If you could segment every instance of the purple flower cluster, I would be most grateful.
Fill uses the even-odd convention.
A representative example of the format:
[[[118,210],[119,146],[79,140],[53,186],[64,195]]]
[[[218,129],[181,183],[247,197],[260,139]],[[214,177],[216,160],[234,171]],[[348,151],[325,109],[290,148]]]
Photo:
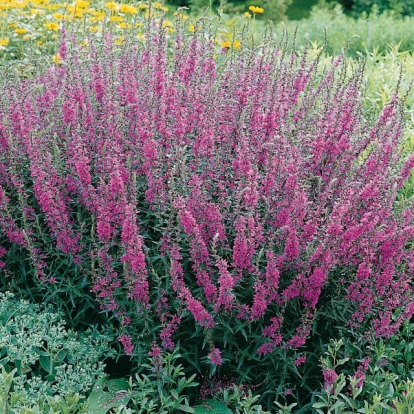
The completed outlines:
[[[163,29],[150,26],[144,46],[129,41],[122,47],[113,44],[109,36],[100,47],[91,43],[86,60],[79,55],[76,45],[62,41],[61,65],[54,65],[42,76],[5,88],[0,106],[0,232],[3,238],[27,248],[40,272],[47,257],[35,249],[35,218],[30,207],[43,216],[55,248],[79,261],[93,261],[92,289],[104,309],[118,312],[126,329],[132,325],[122,306],[124,300],[134,304],[136,314],[153,309],[164,348],[174,348],[172,337],[181,324],[184,310],[202,327],[211,330],[222,316],[234,314],[252,324],[265,319],[270,322],[263,329],[259,354],[266,354],[281,345],[294,348],[304,345],[323,290],[335,272],[346,270],[343,283],[355,310],[350,323],[357,325],[370,320],[377,336],[389,336],[414,313],[413,278],[414,250],[407,247],[414,237],[414,209],[410,202],[397,212],[394,207],[398,192],[414,165],[413,156],[402,162],[398,150],[402,129],[402,109],[396,96],[386,107],[377,121],[370,124],[363,116],[361,93],[362,68],[348,76],[342,56],[322,75],[304,54],[286,56],[284,48],[268,39],[259,50],[232,51],[232,59],[216,58],[213,37],[198,30],[188,41],[178,27],[174,44],[168,47]],[[284,311],[291,300],[299,301],[302,310],[296,330],[290,336],[283,333]],[[82,244],[85,223],[75,221],[80,208],[89,215],[93,244]],[[152,253],[160,252],[164,293],[157,292]],[[120,337],[127,353],[134,351],[129,335]],[[161,241],[151,238],[156,229],[163,234],[161,250],[152,247]],[[220,354],[216,347],[209,357],[214,364],[220,365]],[[17,201],[23,220],[15,218],[14,213]],[[147,214],[157,218],[155,223],[147,220]],[[28,196],[32,188],[36,203]]]

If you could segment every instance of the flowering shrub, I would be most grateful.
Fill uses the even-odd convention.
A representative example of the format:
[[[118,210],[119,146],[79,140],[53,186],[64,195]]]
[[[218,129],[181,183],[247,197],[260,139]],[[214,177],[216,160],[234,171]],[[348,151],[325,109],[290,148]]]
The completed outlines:
[[[402,161],[398,149],[402,129],[403,107],[396,93],[375,122],[364,117],[362,89],[363,63],[350,72],[341,54],[322,75],[317,70],[318,60],[288,50],[286,39],[277,40],[269,29],[260,44],[250,44],[242,32],[242,49],[223,47],[218,54],[209,20],[200,20],[190,37],[181,18],[177,20],[172,48],[168,50],[165,24],[147,24],[144,43],[127,37],[121,46],[108,33],[101,43],[93,41],[85,52],[64,32],[57,62],[38,78],[4,84],[0,107],[0,244],[4,280],[21,290],[51,300],[74,314],[80,310],[91,317],[95,300],[114,322],[126,353],[140,360],[143,350],[173,350],[179,341],[181,350],[196,372],[230,372],[242,380],[261,387],[264,400],[286,392],[289,375],[298,375],[307,358],[303,351],[323,308],[332,296],[350,304],[349,327],[380,337],[391,337],[414,312],[412,288],[414,219],[411,201],[395,209],[396,197],[414,165],[413,155]]]

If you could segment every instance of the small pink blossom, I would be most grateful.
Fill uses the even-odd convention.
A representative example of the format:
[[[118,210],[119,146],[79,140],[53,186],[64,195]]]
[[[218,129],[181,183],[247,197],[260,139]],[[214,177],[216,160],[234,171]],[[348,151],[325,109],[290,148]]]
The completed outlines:
[[[222,365],[223,362],[220,350],[217,348],[213,348],[211,352],[209,352],[208,357],[212,364],[217,365],[217,366]]]

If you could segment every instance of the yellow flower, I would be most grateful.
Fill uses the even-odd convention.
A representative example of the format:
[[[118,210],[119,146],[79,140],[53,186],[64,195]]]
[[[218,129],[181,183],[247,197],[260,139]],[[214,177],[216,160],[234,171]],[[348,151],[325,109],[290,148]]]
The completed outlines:
[[[89,22],[93,23],[94,22],[103,21],[104,19],[104,15],[96,15],[98,16],[91,17],[89,20]]]
[[[251,11],[254,13],[263,13],[264,11],[264,9],[259,7],[254,6],[250,6],[249,9]]]
[[[163,27],[173,27],[173,23],[169,21],[164,21],[163,23]]]
[[[46,22],[45,25],[46,29],[52,31],[58,31],[59,29],[59,24],[55,22]]]
[[[81,46],[86,47],[89,45],[89,41],[86,39],[81,42],[80,43]]]
[[[189,27],[189,31],[193,33],[193,31],[194,33],[196,29],[195,26],[191,25]]]
[[[227,41],[225,41],[221,43],[221,47],[224,48],[230,48],[231,46],[231,42]]]
[[[8,26],[9,28],[13,28],[18,26],[18,24],[14,22],[13,23],[9,23]]]
[[[96,33],[100,31],[101,30],[99,26],[95,25],[96,26],[90,26],[88,30],[88,31],[92,33]]]
[[[31,35],[29,34],[24,36],[23,35],[23,40],[30,40],[31,39]]]
[[[53,16],[56,20],[62,20],[64,16],[63,15],[62,13],[54,13]]]
[[[241,44],[240,40],[236,40],[234,41],[233,42],[233,48],[236,49],[240,49]]]
[[[14,32],[17,34],[25,34],[27,31],[27,29],[23,28],[18,28],[17,30],[16,28]]]
[[[142,27],[143,25],[143,23],[139,22],[135,24],[135,27]]]
[[[135,14],[139,11],[138,10],[136,7],[125,4],[121,4],[119,8],[119,11],[123,13]]]
[[[9,43],[9,38],[4,38],[0,39],[0,46],[7,46]]]
[[[174,16],[178,17],[184,20],[184,21],[188,19],[189,17],[189,16],[182,13],[176,12],[174,12]]]
[[[108,2],[105,4],[106,8],[107,8],[111,10],[116,11],[118,7],[117,3],[113,2]]]
[[[176,30],[171,27],[167,27],[166,29],[168,33],[174,33],[175,31]]]
[[[82,0],[77,0],[76,3],[75,2],[77,8],[88,8],[90,4],[88,1]]]
[[[146,4],[139,4],[138,7],[140,9],[148,9],[149,6]]]
[[[110,18],[109,16],[109,21],[112,22],[121,22],[123,21],[123,17],[121,16],[111,16]]]
[[[58,53],[52,56],[52,62],[59,65],[60,64],[62,63],[60,56],[60,54]]]
[[[44,10],[36,9],[32,9],[31,11],[31,15],[37,16],[35,15],[41,15],[45,14]]]
[[[129,29],[133,26],[129,23],[123,22],[121,22],[117,27],[121,29]]]
[[[246,18],[251,18],[252,17],[250,13],[249,12],[245,12],[244,15]]]
[[[121,36],[115,40],[115,43],[119,45],[122,45],[124,41],[124,37],[122,36]]]

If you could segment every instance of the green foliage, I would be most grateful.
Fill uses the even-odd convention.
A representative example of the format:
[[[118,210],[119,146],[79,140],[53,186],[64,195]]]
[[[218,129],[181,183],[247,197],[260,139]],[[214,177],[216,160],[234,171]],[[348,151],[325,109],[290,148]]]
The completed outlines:
[[[198,385],[194,380],[194,375],[187,378],[184,372],[184,367],[178,362],[181,357],[177,349],[170,353],[164,352],[149,359],[149,364],[141,364],[140,373],[136,373],[134,378],[130,377],[128,381],[124,379],[115,379],[101,378],[96,384],[87,401],[89,414],[105,414],[109,412],[136,413],[142,414],[153,413],[164,414],[182,412],[195,413],[189,404],[188,391]]]
[[[329,49],[330,54],[339,54],[349,40],[350,43],[347,53],[355,57],[358,52],[369,52],[374,50],[378,53],[386,53],[389,44],[398,44],[400,52],[413,50],[414,36],[412,29],[414,22],[413,17],[400,18],[389,13],[373,13],[369,16],[363,15],[353,18],[345,14],[343,8],[337,4],[333,7],[325,5],[313,8],[309,18],[298,22],[285,22],[289,32],[293,32],[296,27],[298,28],[297,45],[303,45],[307,39],[312,42],[317,42],[320,46],[325,42],[326,33],[328,37]]]
[[[412,413],[414,397],[413,369],[414,355],[413,331],[414,325],[407,322],[398,334],[386,341],[382,340],[373,340],[371,345],[365,347],[366,343],[361,337],[359,341],[345,332],[345,339],[331,341],[326,350],[325,356],[321,358],[321,369],[334,371],[338,376],[334,382],[325,386],[321,393],[316,394],[318,401],[312,405],[316,412],[321,414],[328,413],[336,414],[354,412],[373,413]],[[364,360],[369,361],[366,371],[357,366]]]
[[[414,3],[410,0],[353,0],[351,9],[353,14],[357,16],[362,13],[369,13],[373,10],[377,10],[381,13],[382,12],[391,10],[398,14],[410,16],[414,16]]]
[[[261,397],[258,395],[253,395],[252,390],[246,390],[233,384],[231,387],[222,389],[214,395],[215,400],[210,399],[203,402],[202,407],[206,407],[207,411],[204,411],[200,408],[196,408],[196,413],[204,414],[205,413],[216,413],[225,414],[229,413],[240,414],[271,414],[267,411],[264,411],[261,405],[256,404]],[[216,410],[214,411],[208,411],[209,410]]]
[[[58,404],[62,412],[73,412],[68,408],[64,411],[62,404],[72,407],[82,406],[84,397],[93,387],[98,378],[103,375],[104,370],[103,357],[113,355],[108,346],[108,342],[112,339],[109,335],[90,330],[79,334],[65,328],[61,315],[57,313],[50,307],[41,307],[23,300],[17,301],[12,293],[0,294],[0,364],[2,368],[1,380],[3,405],[9,404],[15,412],[21,413],[25,409],[41,409],[40,412],[47,412],[46,407],[52,408],[54,403]]]
[[[127,392],[128,383],[124,378],[109,380],[103,377],[98,380],[87,401],[88,405],[88,413],[93,414],[106,414],[110,409],[118,407],[121,405],[126,405],[130,399]]]
[[[291,4],[293,0],[257,0],[253,1],[247,0],[242,1],[222,0],[188,0],[188,2],[180,2],[180,5],[189,6],[191,14],[198,15],[209,9],[215,12],[220,8],[224,10],[225,13],[232,15],[240,14],[248,11],[249,7],[253,5],[264,9],[264,14],[258,14],[256,17],[265,21],[270,20],[277,22],[287,19],[286,14],[287,10]]]

